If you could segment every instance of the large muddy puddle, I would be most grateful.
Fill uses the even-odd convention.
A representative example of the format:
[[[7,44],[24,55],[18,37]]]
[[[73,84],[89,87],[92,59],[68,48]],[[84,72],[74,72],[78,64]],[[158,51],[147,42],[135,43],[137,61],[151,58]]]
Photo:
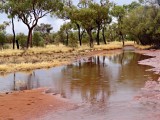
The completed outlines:
[[[131,51],[124,51],[123,53],[105,54],[92,57],[88,58],[84,58],[72,64],[65,66],[58,67],[47,69],[36,70],[31,73],[26,73],[18,72],[6,75],[0,77],[0,92],[10,91],[23,90],[36,88],[43,87],[47,87],[51,88],[50,92],[61,94],[61,96],[77,103],[81,103],[80,106],[73,110],[65,111],[60,112],[55,114],[49,114],[42,119],[49,120],[82,120],[80,119],[89,120],[141,120],[145,119],[150,120],[154,120],[150,114],[151,113],[157,114],[153,107],[147,107],[147,105],[141,104],[134,100],[134,96],[136,96],[147,80],[158,80],[158,75],[153,74],[153,72],[145,71],[152,67],[142,65],[138,65],[138,61],[149,58],[149,57],[135,53]],[[156,117],[153,117],[157,120]]]

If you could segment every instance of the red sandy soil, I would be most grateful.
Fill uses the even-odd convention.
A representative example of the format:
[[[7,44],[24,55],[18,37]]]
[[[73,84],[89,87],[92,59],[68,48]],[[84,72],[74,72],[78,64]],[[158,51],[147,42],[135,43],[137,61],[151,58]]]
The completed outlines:
[[[45,94],[44,91],[47,89],[38,89],[34,90],[29,90],[18,92],[11,93],[7,94],[0,94],[0,120],[30,120],[38,117],[49,112],[56,112],[57,110],[64,109],[70,109],[74,107],[74,105],[61,98],[60,97],[49,94]]]

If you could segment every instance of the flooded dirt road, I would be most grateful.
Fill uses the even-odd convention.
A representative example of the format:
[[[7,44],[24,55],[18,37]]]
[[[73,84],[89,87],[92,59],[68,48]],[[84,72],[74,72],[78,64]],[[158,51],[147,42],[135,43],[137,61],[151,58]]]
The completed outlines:
[[[55,113],[42,114],[41,118],[35,118],[42,120],[107,120],[159,120],[158,117],[160,116],[158,108],[155,108],[155,105],[140,104],[142,103],[136,101],[136,97],[135,97],[144,85],[147,80],[157,80],[159,76],[150,72],[145,70],[152,68],[151,67],[142,65],[138,65],[138,61],[149,58],[148,57],[140,54],[135,53],[131,51],[124,51],[123,53],[115,54],[104,54],[88,58],[84,58],[75,62],[75,63],[66,66],[56,67],[48,70],[44,69],[40,70],[36,70],[31,73],[24,73],[18,72],[10,74],[9,75],[0,77],[0,91],[4,92],[9,91],[13,91],[37,88],[44,87],[50,87],[50,90],[48,90],[48,93],[60,94],[64,98],[66,98],[75,103],[79,105],[73,109],[65,111],[59,111]]]

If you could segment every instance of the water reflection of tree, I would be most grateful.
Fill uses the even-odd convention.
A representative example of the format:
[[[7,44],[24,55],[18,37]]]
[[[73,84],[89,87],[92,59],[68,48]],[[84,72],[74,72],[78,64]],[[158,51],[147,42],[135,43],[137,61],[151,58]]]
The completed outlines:
[[[113,55],[108,57],[108,59],[114,63],[122,65],[128,64],[133,58],[134,57],[134,53],[132,52],[123,52],[120,54],[113,54]],[[137,62],[136,60],[135,62]]]
[[[25,76],[23,76],[23,80],[20,80],[16,77],[18,77],[18,73],[13,73],[13,83],[14,81],[13,86],[13,90],[29,90],[34,88],[38,88],[40,85],[39,86],[39,81],[36,77],[35,71],[33,71],[33,72],[28,74],[25,78]],[[22,76],[22,73],[21,74]]]
[[[106,105],[108,97],[110,94],[110,88],[108,78],[107,80],[106,76],[104,80],[104,73],[105,57],[101,57],[97,56],[98,57],[91,57],[87,59],[84,60],[87,62],[82,62],[81,60],[75,64],[69,65],[64,69],[63,70],[63,74],[72,76],[71,77],[70,81],[69,79],[70,85],[70,90],[71,94],[74,92],[81,93],[81,97],[84,102],[88,102],[92,104],[93,105],[99,105],[99,107],[104,107],[102,106]]]
[[[127,84],[126,87],[130,87],[129,90],[140,88],[144,83],[145,79],[142,79],[146,73],[146,71],[144,71],[150,67],[146,66],[140,66],[137,61],[144,59],[146,59],[146,57],[142,55],[133,53],[134,52],[125,52],[121,54],[115,54],[111,56],[107,57],[103,56],[92,57],[84,60],[81,60],[76,63],[69,65],[62,70],[63,74],[67,76],[70,76],[70,79],[64,79],[62,83],[66,84],[67,83],[65,82],[70,83],[68,90],[69,89],[70,94],[79,93],[81,94],[81,98],[85,101],[89,102],[92,104],[97,103],[95,104],[100,103],[97,105],[106,104],[107,100],[110,94],[111,94],[110,91],[114,91],[120,87],[116,85],[120,83],[118,82],[122,82],[126,83],[123,85]]]
[[[140,77],[143,78],[142,76],[146,75],[153,74],[153,73],[146,72],[146,70],[150,68],[151,67],[147,66],[139,65],[137,61],[138,61],[148,58],[148,57],[143,55],[137,54],[135,54],[134,52],[133,57],[128,64],[128,65],[123,66],[123,68],[121,72],[121,76],[128,77],[126,78],[132,80],[131,83],[132,81],[132,85],[138,86],[142,87],[141,86],[144,82],[145,81],[147,80],[147,76],[146,79],[144,76],[144,79],[139,79]],[[122,78],[121,81],[123,80]],[[134,81],[134,85],[133,83]]]
[[[145,71],[145,70],[149,69],[149,66],[143,66],[138,64],[138,61],[140,61],[144,59],[147,59],[148,57],[149,56],[140,55],[142,54],[137,54],[133,52],[124,52],[121,54],[115,55],[109,58],[112,62],[120,65],[121,67],[121,69],[119,69],[119,81],[123,82],[125,81],[129,83],[127,84],[130,84],[133,88],[142,87],[142,86],[147,79],[147,76],[145,76],[143,75],[153,74]],[[144,76],[144,79],[142,79],[143,77]]]

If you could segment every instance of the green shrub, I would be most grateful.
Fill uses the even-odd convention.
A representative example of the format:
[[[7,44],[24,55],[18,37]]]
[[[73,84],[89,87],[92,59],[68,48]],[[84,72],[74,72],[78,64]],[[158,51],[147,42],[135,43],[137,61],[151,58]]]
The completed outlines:
[[[78,39],[77,41],[76,36],[72,33],[70,33],[69,36],[69,47],[74,47],[72,48],[78,47]]]
[[[6,36],[5,32],[0,32],[0,44],[2,49],[6,41]]]
[[[27,37],[24,33],[19,33],[16,38],[18,41],[21,48],[25,48],[26,47]]]
[[[45,42],[43,38],[44,37],[42,37],[40,32],[34,32],[33,35],[33,46],[35,46],[40,47],[38,46],[44,47],[45,46]]]
[[[9,44],[5,44],[3,47],[3,49],[9,49],[10,47],[10,45]]]

